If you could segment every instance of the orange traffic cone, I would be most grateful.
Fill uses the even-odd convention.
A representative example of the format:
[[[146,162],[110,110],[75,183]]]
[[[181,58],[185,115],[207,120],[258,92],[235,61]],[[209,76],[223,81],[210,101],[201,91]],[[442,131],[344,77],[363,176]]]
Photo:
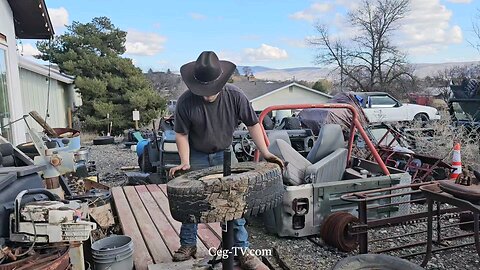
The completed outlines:
[[[450,178],[452,180],[456,180],[458,176],[462,173],[462,164],[461,162],[460,143],[456,143],[454,146],[452,161],[452,166],[454,169],[455,170],[451,173]]]

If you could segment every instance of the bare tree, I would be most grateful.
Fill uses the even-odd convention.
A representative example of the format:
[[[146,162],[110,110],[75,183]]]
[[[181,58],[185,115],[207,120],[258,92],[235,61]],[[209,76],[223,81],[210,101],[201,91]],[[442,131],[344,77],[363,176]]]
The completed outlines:
[[[368,91],[380,90],[393,92],[392,86],[411,85],[404,81],[414,81],[411,69],[406,61],[406,56],[391,41],[392,33],[398,29],[398,22],[404,18],[409,10],[409,0],[362,0],[359,8],[348,13],[347,19],[349,24],[356,29],[358,34],[349,40],[332,39],[327,26],[319,23],[315,26],[320,36],[310,40],[310,43],[320,50],[315,60],[317,64],[329,65],[335,64],[345,79],[342,84],[353,90]]]

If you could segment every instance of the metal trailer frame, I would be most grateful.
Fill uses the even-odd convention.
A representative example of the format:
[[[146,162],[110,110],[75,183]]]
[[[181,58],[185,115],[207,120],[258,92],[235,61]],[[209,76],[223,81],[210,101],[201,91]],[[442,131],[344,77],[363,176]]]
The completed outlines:
[[[443,226],[440,223],[442,215],[453,216],[459,215],[463,210],[458,207],[441,208],[441,202],[436,202],[436,209],[433,209],[433,204],[430,203],[427,211],[400,216],[370,220],[367,218],[369,210],[376,210],[380,208],[396,206],[407,203],[425,202],[426,199],[421,189],[425,186],[433,184],[436,182],[426,182],[387,188],[377,189],[368,191],[351,193],[342,195],[340,199],[350,202],[358,203],[358,211],[359,219],[357,223],[349,224],[348,229],[348,235],[357,237],[359,245],[359,253],[363,254],[370,253],[382,253],[420,246],[427,245],[431,245],[431,239],[426,241],[418,241],[401,245],[396,245],[395,247],[376,250],[369,250],[369,243],[377,242],[425,233],[431,238],[434,229],[437,233],[435,243],[440,244],[444,241],[457,239],[474,235],[474,233],[465,233],[458,235],[447,237],[442,237],[442,228],[454,227],[464,224],[471,224],[471,221],[456,223]],[[373,239],[368,239],[368,231],[375,228],[388,227],[405,224],[410,224],[423,222],[427,222],[428,219],[429,223],[427,230],[421,230],[406,234],[394,235],[385,238]],[[414,194],[418,194],[415,198],[406,202],[394,202],[390,204],[370,206],[374,201],[390,198],[400,197]],[[434,252],[441,251],[475,244],[473,243],[460,244],[443,247],[433,251]],[[431,247],[429,250],[401,256],[401,258],[406,258],[413,257],[432,252]],[[435,214],[436,224],[435,230],[431,224]]]

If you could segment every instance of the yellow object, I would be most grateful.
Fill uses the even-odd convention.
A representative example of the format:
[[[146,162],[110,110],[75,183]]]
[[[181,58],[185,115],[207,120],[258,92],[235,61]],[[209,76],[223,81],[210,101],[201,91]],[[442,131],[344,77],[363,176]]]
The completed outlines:
[[[98,177],[96,176],[91,176],[83,178],[94,182],[98,182]]]

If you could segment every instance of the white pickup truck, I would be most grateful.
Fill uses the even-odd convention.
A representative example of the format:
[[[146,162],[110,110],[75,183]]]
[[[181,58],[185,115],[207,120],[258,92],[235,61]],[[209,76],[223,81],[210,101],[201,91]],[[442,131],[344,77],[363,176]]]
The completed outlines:
[[[364,111],[368,119],[371,123],[387,122],[406,121],[418,120],[420,121],[437,120],[441,119],[438,110],[432,107],[414,104],[402,103],[387,93],[383,92],[355,92],[355,94],[359,100]]]

